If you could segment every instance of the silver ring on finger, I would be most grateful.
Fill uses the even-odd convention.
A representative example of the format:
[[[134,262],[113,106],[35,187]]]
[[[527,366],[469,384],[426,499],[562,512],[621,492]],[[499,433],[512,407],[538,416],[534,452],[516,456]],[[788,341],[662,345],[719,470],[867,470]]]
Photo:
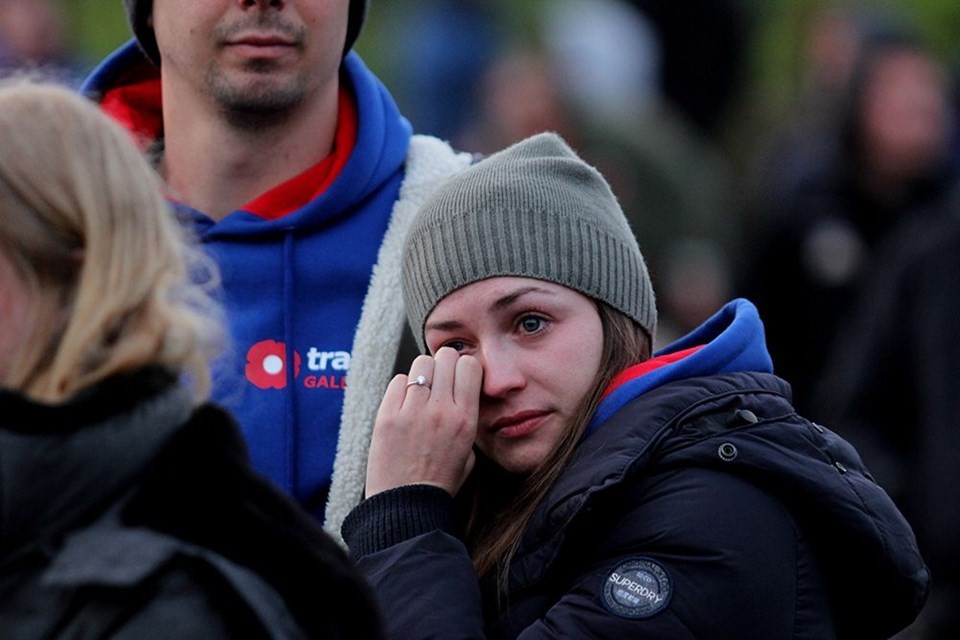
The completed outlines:
[[[415,378],[406,384],[406,387],[417,386],[425,387],[428,389],[432,388],[429,382],[424,375],[420,375]]]

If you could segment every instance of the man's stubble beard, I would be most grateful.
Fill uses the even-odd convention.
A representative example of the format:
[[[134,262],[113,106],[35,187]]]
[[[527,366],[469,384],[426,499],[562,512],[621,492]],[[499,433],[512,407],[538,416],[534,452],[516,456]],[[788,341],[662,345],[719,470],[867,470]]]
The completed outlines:
[[[219,69],[210,69],[207,74],[206,83],[212,99],[218,106],[225,121],[235,130],[252,132],[266,128],[272,128],[283,123],[304,103],[307,91],[307,80],[299,75],[281,82],[272,76],[272,63],[251,62],[248,67],[248,71],[262,76],[262,80],[252,80],[241,85],[230,81]]]

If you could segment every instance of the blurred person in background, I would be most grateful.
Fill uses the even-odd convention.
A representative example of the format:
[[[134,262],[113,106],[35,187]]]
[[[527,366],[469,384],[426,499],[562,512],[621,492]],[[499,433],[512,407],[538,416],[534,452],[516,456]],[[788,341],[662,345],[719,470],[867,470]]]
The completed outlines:
[[[767,190],[763,201],[769,209],[755,214],[755,221],[743,244],[751,249],[744,262],[736,291],[754,300],[766,319],[771,349],[781,373],[792,381],[798,408],[812,410],[813,390],[824,371],[824,358],[810,357],[814,353],[830,353],[837,345],[837,331],[850,320],[853,299],[864,276],[876,269],[876,250],[907,221],[948,216],[958,183],[952,145],[956,121],[951,102],[951,89],[943,67],[913,35],[884,28],[865,36],[850,75],[844,107],[836,119],[823,120],[823,140],[835,135],[838,144],[821,148],[823,152],[780,194]]]
[[[9,640],[45,638],[380,638],[378,614],[369,590],[340,547],[288,497],[251,469],[240,431],[227,413],[206,401],[210,386],[209,363],[222,341],[221,313],[209,295],[216,269],[185,238],[163,196],[159,180],[124,131],[71,89],[20,82],[0,87],[0,476],[0,637]]]
[[[866,36],[880,27],[882,18],[861,7],[828,3],[819,7],[808,17],[801,30],[799,97],[786,116],[763,141],[761,150],[754,156],[749,178],[754,183],[751,190],[750,214],[755,216],[774,215],[790,208],[786,205],[805,184],[811,174],[821,170],[823,162],[837,153],[839,120],[846,111],[844,104],[849,96],[851,78]]]
[[[79,56],[75,54],[69,41],[65,14],[60,0],[0,0],[0,71],[9,73],[18,70],[42,71],[45,77],[73,86],[79,83],[82,76],[82,66]]]

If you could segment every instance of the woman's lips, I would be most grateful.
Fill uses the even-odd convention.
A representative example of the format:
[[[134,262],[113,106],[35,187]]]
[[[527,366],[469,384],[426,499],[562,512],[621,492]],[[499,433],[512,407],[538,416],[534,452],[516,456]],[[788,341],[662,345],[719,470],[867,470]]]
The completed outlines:
[[[497,420],[491,425],[490,429],[496,437],[511,439],[524,437],[535,431],[544,421],[551,414],[547,411],[523,411],[503,417]]]

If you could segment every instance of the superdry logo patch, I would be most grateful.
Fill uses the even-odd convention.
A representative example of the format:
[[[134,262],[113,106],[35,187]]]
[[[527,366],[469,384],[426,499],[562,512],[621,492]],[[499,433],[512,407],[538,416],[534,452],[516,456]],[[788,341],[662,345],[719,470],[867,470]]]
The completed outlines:
[[[344,351],[322,351],[312,346],[307,353],[306,364],[309,374],[300,378],[303,361],[299,352],[293,349],[293,365],[292,378],[299,381],[302,386],[309,389],[346,389],[346,375],[350,367],[351,353]],[[284,343],[271,340],[263,340],[250,347],[246,356],[245,376],[252,384],[261,389],[282,389],[286,387],[289,374],[288,369],[287,347]]]
[[[603,584],[601,594],[601,599],[604,605],[610,612],[622,617],[635,619],[651,617],[664,609],[668,604],[672,595],[672,584],[666,571],[659,563],[647,558],[636,558],[623,563],[613,570]]]

